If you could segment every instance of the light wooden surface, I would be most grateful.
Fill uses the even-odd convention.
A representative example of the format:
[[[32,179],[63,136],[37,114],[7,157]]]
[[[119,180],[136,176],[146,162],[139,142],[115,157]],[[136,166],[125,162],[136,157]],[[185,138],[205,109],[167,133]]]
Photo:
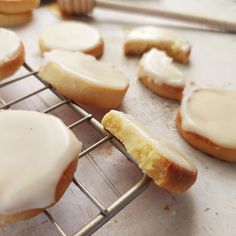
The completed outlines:
[[[97,9],[94,13],[92,18],[83,18],[82,20],[98,28],[105,40],[105,52],[101,60],[112,63],[125,72],[130,80],[130,87],[122,105],[120,109],[134,116],[151,130],[161,135],[180,148],[194,159],[199,170],[197,182],[189,191],[181,195],[171,194],[153,184],[133,202],[103,227],[94,234],[98,236],[134,235],[163,236],[175,235],[180,236],[201,236],[208,235],[219,236],[226,235],[232,236],[236,235],[236,165],[216,160],[193,149],[180,138],[175,128],[175,114],[180,104],[159,97],[147,90],[137,79],[137,58],[126,58],[122,52],[122,45],[125,34],[131,27],[147,24],[168,26],[178,24],[158,19],[111,12],[105,10]],[[184,71],[188,82],[187,91],[194,86],[207,86],[236,88],[236,71],[235,67],[236,57],[236,35],[226,34],[188,29],[184,27],[173,27],[176,31],[180,31],[193,45],[190,65],[186,66],[177,65]],[[140,179],[141,175],[139,170],[129,162],[109,144],[104,145],[81,160],[76,174],[81,182],[106,206],[110,204],[135,183]],[[57,221],[68,234],[73,233],[98,213],[97,209],[72,185],[61,201],[50,210]],[[24,41],[27,53],[27,62],[37,69],[41,59],[37,43],[39,32],[46,27],[59,21],[58,15],[50,8],[45,7],[36,10],[34,21],[27,26],[15,29]],[[222,13],[220,17],[228,17],[232,20],[236,20],[234,12],[236,5],[233,1],[228,1],[225,5],[223,0],[189,1],[181,1],[184,3],[181,8],[179,0],[162,0],[158,1],[150,1],[150,4],[159,4],[164,7],[189,11],[200,10],[207,15],[217,15],[220,8]],[[43,214],[31,220],[15,224],[0,230],[0,236],[43,236],[54,236],[58,235]],[[8,101],[40,87],[40,83],[36,82],[31,78],[0,90],[0,96]],[[21,103],[14,107],[42,111],[51,104],[56,103],[56,98],[49,92],[44,92],[40,96],[36,96]],[[74,131],[83,142],[85,147],[99,139],[99,135],[87,125],[83,125]],[[57,110],[56,115],[64,119],[67,124],[71,123],[78,117],[70,110],[63,107]],[[99,120],[105,112],[87,109],[93,112]],[[18,74],[24,74],[23,68]]]

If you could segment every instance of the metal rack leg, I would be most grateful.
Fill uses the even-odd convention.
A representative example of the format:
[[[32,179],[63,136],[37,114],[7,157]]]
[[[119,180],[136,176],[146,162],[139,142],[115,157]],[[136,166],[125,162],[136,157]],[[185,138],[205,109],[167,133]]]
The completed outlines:
[[[115,215],[131,202],[133,200],[148,187],[149,183],[152,181],[148,176],[144,175],[142,179],[134,186],[123,195],[117,200],[109,207],[107,209],[108,214],[105,217],[102,213],[97,216],[80,230],[80,231],[72,235],[75,236],[87,236],[92,234],[108,221]]]

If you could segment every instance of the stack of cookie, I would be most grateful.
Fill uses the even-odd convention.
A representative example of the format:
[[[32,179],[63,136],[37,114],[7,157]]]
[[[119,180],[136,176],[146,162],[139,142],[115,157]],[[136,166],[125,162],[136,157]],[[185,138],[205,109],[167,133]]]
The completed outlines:
[[[6,27],[22,25],[28,22],[32,19],[32,13],[33,9],[37,7],[40,3],[40,0],[1,0],[0,3],[0,26]]]

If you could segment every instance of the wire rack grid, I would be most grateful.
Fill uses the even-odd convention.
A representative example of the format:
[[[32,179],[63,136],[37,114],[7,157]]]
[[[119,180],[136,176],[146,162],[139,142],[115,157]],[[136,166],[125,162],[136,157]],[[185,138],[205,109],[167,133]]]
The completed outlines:
[[[87,122],[101,134],[104,137],[84,150],[79,154],[79,158],[81,158],[98,147],[104,143],[109,141],[112,145],[122,153],[124,157],[125,157],[136,165],[135,161],[129,155],[122,144],[112,135],[104,129],[100,122],[94,118],[92,114],[89,113],[81,107],[65,97],[60,94],[47,83],[41,79],[37,71],[35,71],[26,63],[24,63],[24,67],[28,72],[24,75],[4,83],[0,84],[0,88],[4,87],[22,80],[31,76],[33,76],[43,84],[43,87],[16,99],[9,102],[5,102],[1,97],[0,100],[1,104],[0,109],[10,109],[14,105],[30,97],[40,93],[48,89],[61,100],[54,105],[49,107],[42,112],[48,113],[53,111],[61,106],[66,105],[73,109],[81,118],[72,124],[68,125],[68,128],[72,129],[78,126],[84,122]],[[78,179],[74,177],[73,183],[99,210],[99,214],[76,232],[71,236],[85,236],[93,234],[97,230],[101,227],[126,206],[148,187],[151,180],[147,175],[143,175],[141,179],[132,187],[109,206],[106,208],[88,191]],[[51,214],[45,209],[44,213],[60,235],[64,236],[68,236],[59,225],[55,220]]]

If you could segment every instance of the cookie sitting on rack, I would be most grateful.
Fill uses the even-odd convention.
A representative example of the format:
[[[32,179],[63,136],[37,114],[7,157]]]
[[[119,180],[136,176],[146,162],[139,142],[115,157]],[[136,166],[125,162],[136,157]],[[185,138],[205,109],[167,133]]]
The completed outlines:
[[[24,62],[24,47],[20,39],[13,31],[7,30],[3,28],[0,28],[0,80],[8,77],[14,74]]]
[[[54,116],[32,111],[24,111],[2,110],[0,113],[0,172],[0,184],[1,188],[0,197],[0,228],[10,223],[30,218],[39,214],[49,207],[53,205],[60,199],[71,182],[77,166],[78,159],[78,155],[81,149],[81,144],[70,130],[66,127],[62,121]]]
[[[123,143],[128,152],[138,164],[142,171],[154,180],[157,185],[173,192],[177,192],[177,193],[186,191],[195,181],[197,176],[197,170],[194,164],[190,158],[182,153],[171,145],[167,143],[159,137],[153,137],[139,124],[130,116],[118,111],[112,110],[103,117],[102,122],[105,128]]]
[[[103,109],[108,109],[117,107],[121,104],[129,85],[129,82],[122,72],[121,72],[113,66],[99,61],[95,58],[89,55],[84,54],[80,52],[71,52],[56,50],[44,54],[45,55],[44,60],[40,69],[40,74],[43,80],[44,80],[50,84],[60,93],[73,101],[84,104]]]

